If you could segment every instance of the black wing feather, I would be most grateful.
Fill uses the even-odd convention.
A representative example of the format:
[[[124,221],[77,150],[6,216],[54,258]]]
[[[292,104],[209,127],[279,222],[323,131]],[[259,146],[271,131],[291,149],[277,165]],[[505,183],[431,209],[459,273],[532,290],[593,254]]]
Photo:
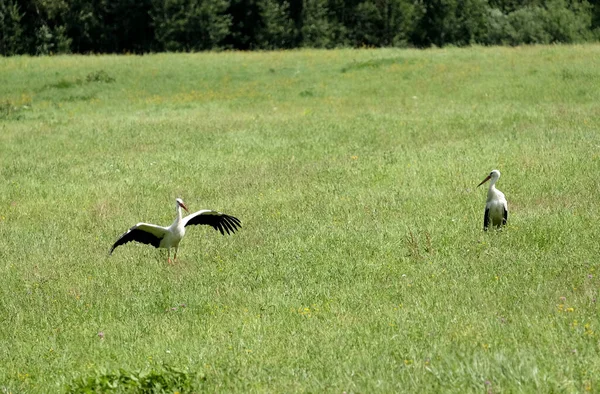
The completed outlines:
[[[228,215],[217,212],[212,213],[204,214],[197,215],[189,219],[185,225],[186,227],[192,225],[209,225],[220,232],[224,236],[226,231],[228,234],[232,234],[241,227],[241,223],[239,219],[233,216]]]
[[[230,233],[231,235],[231,231],[234,231],[230,228],[230,224],[225,220],[222,222],[222,226],[229,236]]]
[[[132,241],[139,242],[145,244],[149,244],[157,248],[158,248],[163,237],[158,237],[155,235],[146,231],[137,228],[135,225],[122,235],[113,245],[109,253],[111,255],[115,248],[119,246],[127,243]]]
[[[223,222],[223,224],[228,234],[236,232],[235,231],[235,229],[233,223],[230,219],[226,218],[225,219]]]
[[[484,218],[484,231],[487,231],[489,224],[489,209],[487,208],[485,209]]]
[[[503,210],[503,219],[502,224],[505,225],[506,225],[508,217],[508,211],[505,207]]]
[[[233,224],[234,228],[237,226],[241,227],[241,223],[239,219],[235,217],[231,216],[226,216],[226,219]]]

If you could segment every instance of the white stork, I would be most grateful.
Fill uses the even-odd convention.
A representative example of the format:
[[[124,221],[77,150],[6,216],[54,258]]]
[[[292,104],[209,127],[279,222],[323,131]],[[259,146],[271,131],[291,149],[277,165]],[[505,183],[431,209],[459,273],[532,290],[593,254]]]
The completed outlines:
[[[171,248],[175,248],[174,261],[176,260],[178,246],[185,234],[185,227],[192,225],[209,225],[223,234],[227,231],[227,234],[234,233],[241,225],[240,220],[235,217],[212,210],[201,210],[182,218],[181,208],[189,212],[182,199],[176,198],[176,211],[177,215],[173,223],[168,227],[164,227],[152,224],[144,223],[139,223],[132,227],[123,234],[118,239],[113,245],[109,253],[111,255],[115,248],[128,242],[133,241],[151,245],[157,248],[166,248],[168,251],[168,262],[171,263],[170,254]]]
[[[506,225],[508,217],[508,208],[507,201],[504,194],[494,186],[500,177],[500,171],[494,169],[478,186],[478,187],[491,179],[490,185],[488,190],[484,218],[484,231],[486,231],[490,225],[500,228],[502,225]]]

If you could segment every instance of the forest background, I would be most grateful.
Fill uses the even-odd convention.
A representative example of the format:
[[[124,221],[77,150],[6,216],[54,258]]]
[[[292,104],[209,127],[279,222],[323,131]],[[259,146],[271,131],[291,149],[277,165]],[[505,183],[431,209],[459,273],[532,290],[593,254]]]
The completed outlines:
[[[277,0],[0,0],[0,55],[6,56],[24,54],[37,55],[75,53],[122,53],[179,52],[214,50],[265,50],[298,48],[373,47],[415,47],[481,45],[506,45],[568,43],[599,40],[600,36],[600,0],[550,0],[311,0],[285,1]]]

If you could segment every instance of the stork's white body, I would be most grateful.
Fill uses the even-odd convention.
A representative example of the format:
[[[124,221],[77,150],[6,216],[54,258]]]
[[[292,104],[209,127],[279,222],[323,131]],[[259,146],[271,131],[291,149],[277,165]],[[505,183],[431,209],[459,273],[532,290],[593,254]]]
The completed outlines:
[[[507,223],[508,213],[508,204],[504,194],[494,186],[500,177],[500,173],[498,170],[494,170],[477,186],[480,186],[488,180],[491,180],[487,195],[484,217],[484,230],[487,230],[490,225],[499,228]]]
[[[504,212],[508,211],[507,202],[504,194],[500,191],[492,184],[488,191],[486,205],[486,209],[488,212],[490,224],[494,226],[500,226],[504,218]]]
[[[185,227],[182,218],[181,206],[177,204],[177,215],[174,221],[167,229],[165,236],[161,241],[159,247],[168,249],[172,247],[177,249],[180,241],[181,241],[185,234]]]

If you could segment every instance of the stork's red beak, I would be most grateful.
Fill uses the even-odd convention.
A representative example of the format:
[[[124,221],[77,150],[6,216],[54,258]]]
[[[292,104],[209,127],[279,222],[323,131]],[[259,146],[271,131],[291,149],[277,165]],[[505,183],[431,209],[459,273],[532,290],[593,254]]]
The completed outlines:
[[[489,174],[477,187],[481,186],[483,184],[489,180],[491,179],[491,177]]]
[[[183,203],[179,203],[179,204],[185,211],[189,213],[189,211],[185,204]]]

